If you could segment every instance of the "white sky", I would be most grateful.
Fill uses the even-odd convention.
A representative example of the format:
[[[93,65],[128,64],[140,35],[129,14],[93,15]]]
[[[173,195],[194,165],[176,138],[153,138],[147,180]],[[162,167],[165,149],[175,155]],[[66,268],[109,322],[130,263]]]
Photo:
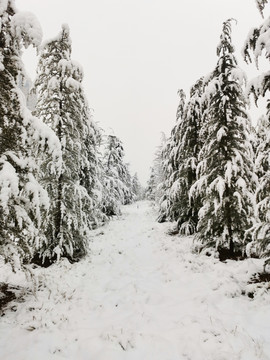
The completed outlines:
[[[152,164],[155,150],[160,142],[161,130],[168,135],[175,122],[175,114],[178,103],[177,90],[182,87],[187,93],[196,80],[212,71],[217,59],[216,52],[223,21],[232,17],[238,19],[238,25],[233,27],[234,44],[241,50],[244,41],[251,27],[256,26],[262,22],[254,0],[75,0],[16,0],[17,9],[25,11],[31,11],[37,16],[43,28],[44,40],[58,34],[62,23],[67,23],[70,27],[73,46],[73,59],[81,63],[85,73],[84,86],[90,105],[94,110],[94,117],[103,129],[114,132],[123,142],[126,155],[126,161],[130,163],[132,172],[137,172],[141,181],[144,186],[149,176],[149,169]],[[28,50],[24,57],[28,72],[33,78],[35,60],[34,51]],[[244,66],[241,56],[238,55],[239,64]]]

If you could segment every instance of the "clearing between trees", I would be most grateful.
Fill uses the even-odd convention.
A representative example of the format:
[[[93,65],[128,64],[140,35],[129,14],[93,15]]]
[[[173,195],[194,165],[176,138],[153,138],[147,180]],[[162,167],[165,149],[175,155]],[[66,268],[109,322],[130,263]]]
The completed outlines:
[[[1,360],[20,360],[77,359],[112,360],[131,359],[180,360],[184,359],[199,360],[270,359],[270,321],[269,294],[267,290],[267,283],[248,284],[252,274],[260,271],[264,260],[256,259],[221,262],[213,256],[191,253],[192,237],[166,236],[169,224],[160,224],[154,221],[157,215],[150,202],[140,202],[123,207],[123,215],[103,227],[95,231],[90,245],[91,254],[81,261],[72,265],[64,259],[46,269],[38,267],[33,269],[37,287],[35,295],[27,290],[21,302],[14,300],[7,305],[2,314],[0,325],[0,346]],[[12,274],[7,265],[1,264],[1,273],[0,282],[29,285],[20,273]]]

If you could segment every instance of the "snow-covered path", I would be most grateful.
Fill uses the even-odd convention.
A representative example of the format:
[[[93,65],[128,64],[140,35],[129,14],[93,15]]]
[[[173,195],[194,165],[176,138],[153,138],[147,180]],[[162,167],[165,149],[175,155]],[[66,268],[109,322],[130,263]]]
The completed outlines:
[[[192,254],[190,250],[192,238],[171,237],[165,234],[168,224],[159,224],[155,222],[155,213],[146,201],[124,208],[122,218],[114,220],[104,228],[97,230],[91,241],[92,255],[78,263],[71,265],[65,260],[47,269],[35,269],[41,285],[35,298],[29,295],[24,303],[17,304],[17,311],[8,311],[0,320],[0,360],[41,360],[56,359],[89,360],[189,360],[237,360],[270,359],[270,318],[269,295],[263,287],[253,300],[241,294],[249,288],[246,284],[248,278],[261,264],[260,260],[250,260],[238,262],[221,263],[212,257]]]

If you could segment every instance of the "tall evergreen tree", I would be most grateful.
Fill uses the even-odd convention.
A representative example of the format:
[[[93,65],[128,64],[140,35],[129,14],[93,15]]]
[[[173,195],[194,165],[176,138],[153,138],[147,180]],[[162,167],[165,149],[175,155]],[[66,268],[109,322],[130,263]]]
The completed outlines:
[[[252,149],[249,139],[250,127],[250,121],[246,112],[246,102],[241,85],[243,74],[238,67],[234,54],[234,48],[231,42],[231,20],[224,22],[220,42],[217,48],[218,61],[211,80],[206,90],[206,95],[209,99],[208,104],[207,137],[203,145],[198,166],[198,179],[191,189],[191,194],[203,194],[203,205],[199,212],[198,234],[196,237],[204,247],[213,246],[217,248],[227,248],[232,256],[238,250],[245,250],[245,232],[252,224],[253,209],[252,202],[252,194],[255,178],[252,160],[253,160]]]
[[[67,25],[63,25],[60,34],[55,38],[46,42],[43,46],[38,65],[37,76],[35,83],[35,88],[38,96],[35,114],[53,129],[57,135],[61,144],[62,157],[59,172],[55,171],[54,163],[50,157],[43,157],[41,167],[41,180],[48,192],[51,200],[50,214],[45,224],[47,241],[43,243],[39,250],[39,256],[45,261],[51,262],[62,256],[73,260],[82,256],[86,253],[88,232],[93,220],[94,196],[93,192],[97,181],[97,171],[94,166],[97,164],[95,139],[96,131],[91,119],[82,86],[82,69],[78,64],[71,60],[71,41]]]
[[[26,107],[25,98],[18,85],[18,79],[25,77],[21,57],[21,51],[24,44],[25,48],[30,44],[36,46],[40,45],[42,33],[36,18],[32,14],[17,13],[12,0],[0,2],[0,82],[1,86],[0,93],[0,252],[14,267],[19,266],[23,262],[29,262],[33,255],[33,250],[39,243],[42,238],[40,228],[49,204],[47,193],[41,186],[36,177],[37,164],[34,158],[47,148],[55,162],[60,153],[59,143],[53,132],[39,120],[31,115],[30,111]]]
[[[263,11],[265,7],[268,2],[268,0],[255,0],[257,7],[261,15],[263,16]]]
[[[265,176],[266,173],[270,171],[270,164],[268,160],[268,148],[267,144],[269,143],[270,139],[270,124],[268,121],[267,117],[263,115],[259,119],[256,126],[254,140],[253,139],[254,145],[253,145],[255,152],[255,166],[256,174],[260,183],[260,179]]]
[[[256,210],[257,222],[253,228],[253,235],[255,246],[260,255],[267,258],[265,264],[270,264],[270,252],[269,248],[270,240],[270,219],[269,215],[270,211],[270,149],[269,134],[267,131],[270,126],[270,100],[268,97],[267,101],[266,118],[264,119],[265,135],[262,136],[262,141],[258,148],[258,155],[256,163],[258,171],[261,176],[259,180],[259,185],[256,192]],[[252,62],[251,52],[253,52],[255,62],[258,68],[258,59],[264,54],[267,59],[270,60],[270,40],[268,34],[270,30],[270,16],[262,24],[260,27],[254,29],[250,32],[245,44],[243,54],[246,61],[248,63]],[[254,95],[256,104],[259,97],[264,97],[269,93],[270,87],[270,76],[269,72],[265,72],[257,78],[250,82],[249,87],[249,93]],[[262,4],[259,10],[262,11],[267,1],[261,1],[257,0],[258,4]]]
[[[167,176],[166,176],[164,164],[166,153],[165,149],[167,148],[167,141],[166,137],[164,133],[161,133],[161,137],[160,144],[157,148],[155,152],[155,155],[153,163],[154,185],[154,199],[156,204],[162,204],[163,199],[164,195],[166,192],[166,184]]]
[[[131,179],[127,166],[124,162],[124,151],[122,143],[116,136],[112,135],[108,135],[104,153],[103,165],[104,169],[103,178],[103,211],[107,216],[111,216],[120,214],[120,206],[126,204],[130,202],[132,198],[131,191],[131,184],[129,180]]]
[[[201,77],[191,89],[189,101],[187,103],[178,126],[178,143],[175,144],[176,148],[176,155],[178,166],[175,171],[174,182],[171,186],[170,191],[170,205],[169,212],[172,220],[177,221],[177,228],[181,233],[190,234],[195,232],[198,220],[199,202],[198,198],[189,198],[189,190],[196,180],[196,172],[199,152],[201,148],[201,143],[200,134],[202,119],[202,113],[201,98],[203,90],[203,80]]]
[[[162,170],[164,177],[162,185],[163,191],[163,195],[160,201],[160,207],[158,221],[173,220],[174,218],[174,210],[171,205],[170,196],[170,191],[173,185],[176,181],[178,177],[179,162],[179,158],[177,150],[179,146],[179,130],[182,119],[184,112],[185,102],[186,96],[183,90],[181,88],[178,93],[180,99],[176,114],[176,123],[171,132],[170,138],[168,138],[162,149],[161,155],[162,159]]]

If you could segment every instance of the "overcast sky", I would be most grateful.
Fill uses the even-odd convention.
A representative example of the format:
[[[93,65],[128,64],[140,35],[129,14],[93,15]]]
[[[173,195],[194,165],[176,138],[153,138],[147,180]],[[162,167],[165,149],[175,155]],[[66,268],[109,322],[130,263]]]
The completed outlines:
[[[192,84],[200,77],[209,73],[216,64],[216,47],[218,43],[223,21],[232,17],[238,20],[238,25],[233,27],[233,41],[240,51],[249,29],[263,22],[253,0],[75,0],[16,0],[17,9],[25,11],[31,11],[37,16],[43,28],[44,40],[58,34],[62,23],[66,23],[70,26],[73,49],[73,59],[81,63],[85,72],[84,87],[91,107],[94,111],[94,118],[102,128],[118,136],[123,142],[126,155],[126,161],[130,163],[132,172],[137,172],[142,183],[145,184],[149,176],[149,169],[153,161],[155,149],[159,144],[162,130],[167,136],[175,122],[175,114],[178,103],[177,90],[182,87],[187,93]],[[34,77],[35,57],[33,51],[28,50],[24,57],[29,74]],[[244,67],[240,54],[239,63]]]

